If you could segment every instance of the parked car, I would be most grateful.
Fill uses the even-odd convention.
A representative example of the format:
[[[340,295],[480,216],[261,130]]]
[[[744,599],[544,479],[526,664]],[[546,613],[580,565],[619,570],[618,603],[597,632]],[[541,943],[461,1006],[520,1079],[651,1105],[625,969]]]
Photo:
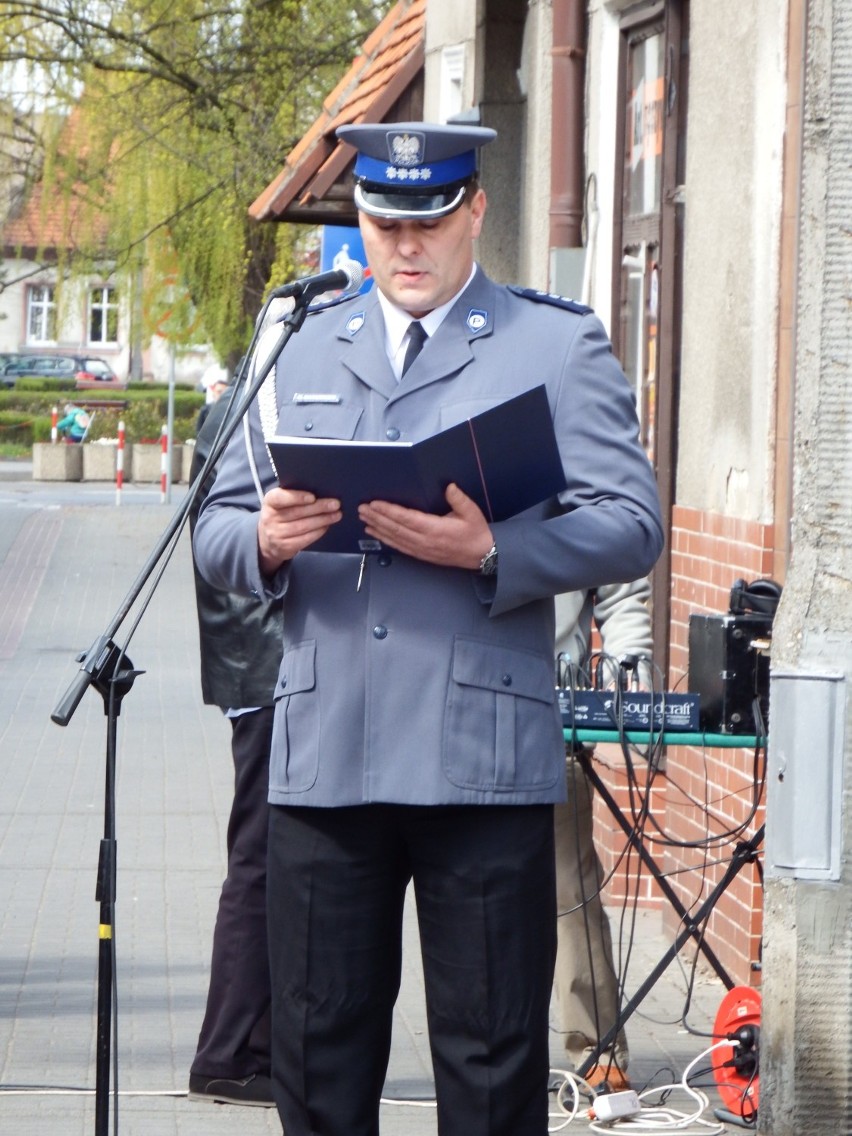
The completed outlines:
[[[75,385],[77,390],[96,389],[125,389],[127,384],[116,376],[111,367],[102,359],[91,357],[77,359],[78,368],[75,372]]]
[[[17,353],[0,353],[0,382],[7,388],[13,388],[15,384],[15,374],[11,370],[7,375],[7,369],[11,368],[21,360],[22,356]]]
[[[73,377],[77,390],[100,389],[125,389],[126,383],[119,379],[105,360],[88,355],[44,354],[14,356],[11,362],[7,362],[3,370],[2,377],[6,386],[12,386],[18,377]]]

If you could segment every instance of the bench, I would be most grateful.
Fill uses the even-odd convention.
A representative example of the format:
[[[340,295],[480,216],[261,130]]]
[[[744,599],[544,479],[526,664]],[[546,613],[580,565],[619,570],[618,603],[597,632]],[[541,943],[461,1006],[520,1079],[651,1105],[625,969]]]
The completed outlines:
[[[69,399],[74,405],[91,411],[104,410],[126,411],[130,401],[126,399],[93,399],[82,397],[76,397]]]

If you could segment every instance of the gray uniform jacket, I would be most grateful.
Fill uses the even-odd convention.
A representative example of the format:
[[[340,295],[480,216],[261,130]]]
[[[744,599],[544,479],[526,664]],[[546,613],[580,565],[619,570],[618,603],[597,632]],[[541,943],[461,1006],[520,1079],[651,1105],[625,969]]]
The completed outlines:
[[[562,654],[590,680],[595,676],[590,673],[590,645],[593,620],[600,633],[602,651],[615,663],[605,668],[604,679],[606,684],[615,677],[611,670],[622,656],[629,654],[650,660],[654,648],[648,604],[651,593],[650,582],[646,577],[622,584],[608,584],[592,590],[575,592],[555,597],[556,655]],[[652,669],[650,663],[640,666],[640,678],[644,689],[652,686]]]
[[[499,552],[499,572],[492,578],[467,570],[433,566],[390,551],[371,555],[359,590],[359,556],[304,551],[269,580],[260,575],[257,554],[257,497],[241,441],[231,443],[199,518],[194,537],[198,567],[213,584],[251,594],[284,597],[284,650],[277,688],[270,779],[270,802],[330,807],[380,801],[413,804],[533,804],[565,799],[564,746],[554,687],[554,594],[644,576],[658,557],[663,540],[654,475],[640,445],[632,394],[595,315],[496,285],[480,270],[399,384],[384,353],[384,321],[375,293],[310,316],[279,358],[276,377],[280,433],[340,438],[419,440],[537,385],[545,383],[568,485],[560,497],[492,526]],[[257,466],[275,478],[263,445],[259,415],[252,409]]]

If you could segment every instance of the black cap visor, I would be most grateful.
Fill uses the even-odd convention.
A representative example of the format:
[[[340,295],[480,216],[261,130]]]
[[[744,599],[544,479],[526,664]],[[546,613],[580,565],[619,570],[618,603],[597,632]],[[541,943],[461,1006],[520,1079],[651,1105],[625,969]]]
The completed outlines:
[[[376,218],[424,220],[438,218],[448,215],[458,209],[464,200],[467,181],[445,188],[443,192],[429,195],[402,191],[388,192],[385,186],[378,187],[369,183],[356,184],[354,192],[354,202],[358,210]]]

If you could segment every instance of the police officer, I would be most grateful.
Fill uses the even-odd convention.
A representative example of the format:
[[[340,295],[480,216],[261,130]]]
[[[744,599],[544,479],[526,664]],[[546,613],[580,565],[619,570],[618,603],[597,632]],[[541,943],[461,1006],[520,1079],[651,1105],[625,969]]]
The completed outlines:
[[[547,1132],[548,1022],[555,939],[553,804],[565,796],[564,747],[553,679],[554,594],[645,575],[661,552],[662,532],[653,474],[641,448],[632,396],[600,323],[588,309],[556,298],[494,284],[474,261],[474,243],[485,220],[486,198],[477,176],[478,151],[496,136],[485,128],[407,123],[340,127],[338,134],[356,150],[354,195],[375,289],[308,318],[276,364],[274,402],[251,421],[256,463],[267,491],[259,512],[244,447],[231,444],[199,520],[194,539],[198,566],[213,584],[284,600],[284,653],[278,680],[270,768],[269,929],[273,996],[273,1089],[287,1136],[375,1136],[401,968],[401,922],[406,887],[414,881],[440,1131],[446,1136],[543,1136]],[[431,515],[376,499],[358,506],[366,534],[365,555],[310,551],[313,544],[341,518],[339,500],[276,486],[262,432],[363,440],[417,441],[540,384],[545,386],[566,477],[565,492],[507,520],[492,523],[456,485],[447,486],[445,511]]]

